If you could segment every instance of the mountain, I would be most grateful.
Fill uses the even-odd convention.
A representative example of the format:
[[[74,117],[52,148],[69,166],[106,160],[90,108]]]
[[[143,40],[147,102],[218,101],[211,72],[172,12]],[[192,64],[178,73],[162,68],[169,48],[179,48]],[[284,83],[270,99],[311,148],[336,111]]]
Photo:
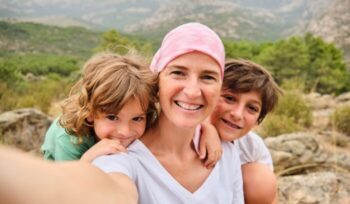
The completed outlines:
[[[65,28],[54,26],[50,26],[36,23],[32,23],[0,21],[0,57],[9,54],[34,54],[43,53],[55,55],[67,55],[85,58],[91,55],[94,49],[100,44],[102,33],[89,30],[79,27],[69,27]]]
[[[0,0],[0,17],[5,18],[14,18],[22,20],[48,23],[56,25],[80,25],[91,29],[106,29],[115,28],[123,32],[127,32],[131,34],[159,39],[167,31],[177,25],[191,21],[196,21],[204,23],[210,26],[215,30],[223,37],[238,40],[248,40],[261,41],[274,40],[288,36],[297,33],[303,33],[298,28],[305,26],[312,20],[326,9],[332,0],[319,0],[315,1],[307,0],[190,0],[192,1],[180,0],[175,1],[167,0],[106,0],[102,1],[88,0],[29,0],[25,1],[19,0]]]
[[[226,1],[189,1],[181,0],[174,3],[165,5],[161,7],[150,17],[138,23],[124,27],[126,32],[130,32],[135,34],[142,33],[142,35],[152,36],[158,38],[172,28],[180,24],[192,21],[201,22],[211,27],[223,37],[234,39],[261,40],[262,39],[275,39],[283,23],[277,16],[268,10],[259,9],[254,9],[242,7],[234,3]]]
[[[350,6],[350,0],[334,0],[331,5],[316,17],[317,18],[312,19],[305,24],[299,27],[299,30],[303,30],[307,32],[310,32],[316,35],[320,36],[324,39],[329,42],[334,42],[338,46],[344,50],[346,56],[350,61],[350,12],[349,14]]]
[[[14,18],[4,17],[0,18],[0,20],[4,21],[13,22],[30,22],[56,26],[65,27],[82,27],[91,30],[102,30],[106,29],[106,28],[99,25],[88,22],[83,20],[70,17],[62,16],[45,16],[43,17],[18,17]]]
[[[140,0],[142,1],[134,0],[127,1],[121,0],[106,0],[102,1],[88,0],[59,0],[54,1],[50,0],[30,0],[26,1],[16,0],[0,0],[0,17],[5,18],[44,18],[46,17],[51,18],[54,16],[64,16],[73,19],[78,19],[82,21],[108,28],[117,28],[122,29],[124,25],[136,22],[152,14],[153,11],[157,8],[160,3],[158,0]],[[162,3],[166,3],[168,1],[162,1]]]
[[[125,26],[124,31],[129,32],[156,37],[162,36],[166,31],[179,24],[191,21],[201,22],[210,26],[223,37],[238,40],[248,40],[259,41],[274,40],[288,36],[294,31],[295,26],[311,19],[329,4],[329,0],[310,1],[306,0],[262,0],[258,1],[252,0],[239,0],[233,1],[227,0],[205,1],[195,0],[189,1],[181,0],[173,3],[164,4],[155,11],[153,15],[133,25]]]

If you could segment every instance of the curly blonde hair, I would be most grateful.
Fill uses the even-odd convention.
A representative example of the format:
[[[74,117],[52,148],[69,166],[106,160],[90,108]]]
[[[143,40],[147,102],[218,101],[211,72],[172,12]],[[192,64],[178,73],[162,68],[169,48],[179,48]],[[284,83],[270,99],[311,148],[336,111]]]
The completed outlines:
[[[65,128],[67,133],[78,137],[80,142],[83,137],[93,133],[93,125],[86,121],[89,116],[98,112],[111,113],[115,113],[119,112],[126,102],[132,99],[138,99],[147,116],[147,128],[155,121],[157,114],[155,105],[156,97],[156,89],[157,79],[147,67],[145,63],[141,63],[141,58],[134,56],[122,56],[111,53],[101,53],[94,56],[87,61],[82,70],[82,77],[72,88],[67,99],[64,100],[61,105],[62,109],[62,114],[59,119],[60,125]]]

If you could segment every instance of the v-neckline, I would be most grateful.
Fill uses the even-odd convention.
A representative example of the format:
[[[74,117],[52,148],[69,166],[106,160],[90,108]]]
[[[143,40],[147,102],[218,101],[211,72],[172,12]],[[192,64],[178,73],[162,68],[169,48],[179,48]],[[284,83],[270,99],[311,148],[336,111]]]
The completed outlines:
[[[143,142],[139,140],[135,140],[136,143],[142,146],[142,150],[144,153],[140,155],[142,156],[149,157],[153,162],[156,166],[156,169],[161,171],[158,175],[164,178],[160,178],[161,180],[168,181],[167,185],[171,185],[171,189],[178,191],[179,193],[187,196],[194,197],[201,195],[207,191],[208,188],[208,190],[212,188],[212,184],[216,182],[211,181],[215,178],[215,174],[218,174],[218,170],[219,166],[218,164],[214,167],[205,180],[193,193],[187,189],[172,176],[168,171],[160,162],[152,152],[145,146]]]

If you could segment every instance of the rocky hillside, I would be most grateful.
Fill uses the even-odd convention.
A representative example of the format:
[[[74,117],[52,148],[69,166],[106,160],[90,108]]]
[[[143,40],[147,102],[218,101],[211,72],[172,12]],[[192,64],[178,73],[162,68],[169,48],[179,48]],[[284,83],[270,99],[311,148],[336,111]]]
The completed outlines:
[[[135,24],[129,25],[124,28],[126,32],[131,32],[135,34],[140,33],[147,36],[160,37],[168,30],[179,24],[191,21],[197,21],[209,25],[223,37],[238,40],[247,40],[260,41],[275,40],[282,37],[288,36],[291,32],[294,26],[310,20],[328,5],[330,1],[324,0],[315,2],[303,0],[291,1],[287,0],[283,1],[270,0],[256,1],[231,1],[227,0],[207,1],[189,1],[181,0],[168,4],[164,4],[157,9],[154,13],[147,18]]]
[[[195,21],[203,23],[213,28],[223,37],[234,39],[258,40],[267,39],[276,39],[282,29],[284,23],[285,22],[269,10],[248,8],[242,7],[237,4],[227,1],[189,1],[181,0],[161,7],[150,17],[136,24],[130,25],[125,27],[125,30],[134,34],[141,33],[144,35],[151,36],[158,38],[164,35],[170,29],[180,24],[191,21]]]
[[[305,96],[313,106],[314,118],[314,123],[311,129],[304,132],[293,133],[280,135],[276,137],[269,137],[264,140],[271,153],[274,163],[274,168],[275,172],[278,177],[278,195],[279,203],[294,204],[306,203],[309,204],[345,204],[350,203],[350,151],[348,150],[350,146],[350,135],[341,134],[333,130],[330,119],[330,116],[336,107],[341,105],[350,104],[350,92],[336,97],[314,93]],[[38,154],[38,150],[43,140],[44,135],[52,120],[47,116],[35,109],[22,109],[6,112],[0,114],[0,142],[8,144]]]
[[[304,31],[310,32],[322,37],[329,42],[333,42],[345,51],[347,58],[350,59],[350,11],[349,13],[350,7],[350,0],[334,0],[330,6],[322,12],[315,18],[308,22],[304,27],[302,25],[301,29],[306,30]]]
[[[219,32],[224,38],[251,40],[274,40],[289,34],[289,30],[297,24],[310,20],[313,16],[326,8],[331,1],[327,0],[310,1],[306,0],[212,0],[195,0],[191,1],[181,0],[177,1],[163,0],[116,1],[92,1],[94,0],[55,1],[45,0],[37,1],[30,0],[23,3],[16,1],[4,1],[0,7],[0,17],[5,18],[18,19],[22,21],[32,21],[48,23],[59,25],[70,24],[90,27],[116,28],[122,31],[128,31],[134,34],[145,35],[149,37],[158,38],[166,31],[178,24],[190,21],[198,21],[209,25]]]
[[[102,33],[93,31],[80,27],[72,27],[64,28],[56,26],[52,26],[35,23],[26,23],[14,21],[0,21],[0,56],[10,53],[23,54],[36,54],[41,53],[59,55],[82,56],[85,58],[91,55],[93,49],[98,46],[102,38]]]

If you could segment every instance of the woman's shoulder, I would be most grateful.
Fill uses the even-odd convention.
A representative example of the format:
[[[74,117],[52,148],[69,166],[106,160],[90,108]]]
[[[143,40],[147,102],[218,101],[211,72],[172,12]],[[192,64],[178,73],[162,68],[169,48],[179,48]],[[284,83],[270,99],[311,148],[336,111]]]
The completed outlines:
[[[135,140],[134,142],[129,145],[128,150],[127,152],[119,153],[110,155],[106,155],[98,157],[91,163],[96,166],[102,170],[107,173],[123,173],[132,178],[139,163],[139,156],[142,155],[146,148],[139,140]]]

